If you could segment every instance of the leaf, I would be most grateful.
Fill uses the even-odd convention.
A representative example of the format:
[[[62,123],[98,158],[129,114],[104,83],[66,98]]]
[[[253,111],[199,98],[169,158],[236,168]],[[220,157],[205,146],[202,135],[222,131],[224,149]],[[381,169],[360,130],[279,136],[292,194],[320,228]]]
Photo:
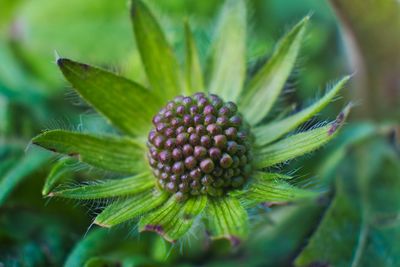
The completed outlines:
[[[31,140],[33,143],[52,151],[74,157],[76,157],[81,161],[100,168],[107,170],[125,173],[134,173],[139,171],[143,171],[146,165],[145,160],[145,153],[139,143],[133,139],[125,138],[118,138],[110,136],[96,136],[88,134],[58,130],[53,130],[42,133]]]
[[[399,200],[400,176],[399,156],[387,141],[382,138],[376,136],[363,142],[358,141],[348,151],[346,158],[341,167],[336,173],[338,178],[336,182],[336,196],[320,225],[305,248],[296,260],[296,266],[307,266],[311,264],[320,263],[341,267],[349,266],[353,267],[394,266],[400,265],[400,248],[397,241],[400,236],[400,224],[398,218],[400,210]]]
[[[212,48],[210,71],[209,92],[217,94],[226,101],[236,101],[241,92],[246,72],[246,8],[244,1],[240,0],[228,0],[223,7],[214,36],[214,42]]]
[[[91,199],[110,198],[120,196],[133,195],[144,191],[154,186],[155,181],[151,175],[147,173],[143,173],[128,178],[109,180],[102,181],[95,184],[84,185],[72,188],[54,191],[47,196],[55,197],[53,196],[59,197],[77,199]]]
[[[196,216],[202,212],[206,205],[207,201],[207,197],[205,196],[192,197],[184,203],[177,202],[173,195],[165,204],[154,211],[147,214],[142,217],[139,223],[139,231],[152,231],[157,233],[168,241],[173,243],[189,231]]]
[[[292,30],[283,37],[276,47],[274,53],[268,61],[252,79],[243,94],[243,97],[239,103],[239,106],[249,123],[254,125],[261,121],[269,112],[273,106],[293,68],[302,43],[306,25],[309,19],[308,15],[296,25],[294,26]]]
[[[258,146],[263,146],[276,140],[306,121],[323,109],[327,105],[332,101],[332,100],[344,86],[350,78],[350,76],[346,76],[338,82],[335,85],[327,94],[323,97],[317,101],[312,105],[293,115],[284,119],[260,126],[254,129],[254,133],[256,137],[256,141]]]
[[[61,58],[56,61],[65,77],[85,100],[90,104],[100,113],[110,120],[110,122],[125,133],[132,135],[146,135],[151,126],[151,121],[152,117],[158,110],[160,106],[160,100],[155,94],[138,84],[109,72],[84,64]]]
[[[252,177],[252,181],[247,188],[239,191],[240,192],[235,192],[235,196],[238,197],[242,204],[246,206],[252,206],[264,202],[285,202],[314,197],[318,195],[316,194],[318,193],[307,190],[295,187],[283,179],[280,179],[280,175],[273,173],[262,173],[258,172]]]
[[[267,211],[264,216],[262,213],[257,215],[259,223],[252,226],[252,235],[246,243],[246,250],[252,263],[251,266],[292,266],[292,260],[297,255],[299,250],[303,247],[305,242],[318,224],[326,206],[322,205],[320,201],[302,201],[294,204],[282,207],[277,207]]]
[[[203,75],[202,71],[197,47],[188,22],[186,21],[184,26],[185,28],[186,52],[186,60],[185,65],[186,69],[186,90],[189,95],[193,94],[197,92],[201,92],[205,90],[203,80]]]
[[[95,256],[104,254],[116,248],[116,244],[120,244],[122,236],[114,233],[116,232],[111,233],[106,229],[96,229],[88,234],[88,235],[78,242],[67,259],[64,266],[67,267],[83,266],[86,261]]]
[[[349,105],[337,116],[336,120],[325,126],[291,136],[259,150],[257,153],[255,161],[256,168],[262,168],[269,167],[305,154],[313,151],[325,144],[332,139],[343,125],[348,114],[351,106]]]
[[[42,191],[42,195],[47,195],[62,181],[70,177],[72,167],[70,166],[75,163],[75,160],[74,160],[70,158],[65,158],[58,161],[52,166],[51,170],[46,179]]]
[[[153,90],[159,95],[164,97],[164,99],[169,100],[182,92],[179,74],[179,66],[171,48],[160,26],[145,4],[139,0],[131,0],[131,17],[137,44],[147,76]]]
[[[328,263],[329,265],[335,262],[334,266],[349,266],[354,254],[354,248],[357,246],[359,230],[361,226],[361,218],[360,205],[359,201],[354,201],[354,198],[350,194],[345,192],[345,188],[339,184],[337,190],[337,194],[333,202],[324,217],[317,231],[312,237],[307,246],[296,260],[296,266],[306,266],[314,262]],[[315,258],[313,255],[319,255]]]
[[[3,177],[0,177],[0,206],[5,202],[7,198],[18,184],[25,178],[41,166],[50,159],[50,154],[47,152],[40,149],[31,149],[12,167],[7,171]]]
[[[225,197],[211,198],[208,203],[207,207],[205,210],[204,218],[206,223],[206,227],[210,234],[213,239],[225,239],[229,240],[232,245],[235,246],[239,245],[242,239],[247,236],[248,230],[248,216],[246,211],[240,203],[239,200],[234,197],[227,196]]]
[[[139,216],[155,208],[164,203],[168,196],[168,194],[153,190],[148,190],[141,193],[131,196],[126,199],[118,200],[105,208],[95,219],[94,223],[103,227],[111,227],[129,220]]]

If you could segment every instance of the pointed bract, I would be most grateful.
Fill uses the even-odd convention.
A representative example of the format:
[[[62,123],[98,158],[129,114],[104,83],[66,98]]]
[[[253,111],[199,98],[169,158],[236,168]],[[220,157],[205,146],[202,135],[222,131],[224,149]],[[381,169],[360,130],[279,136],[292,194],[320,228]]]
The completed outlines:
[[[139,0],[131,0],[131,17],[137,44],[147,75],[150,84],[155,93],[163,97],[167,101],[183,92],[180,79],[179,66],[174,54],[158,22],[145,4]]]
[[[248,122],[253,125],[259,123],[269,112],[273,106],[282,90],[282,89],[294,66],[300,49],[304,34],[306,24],[310,17],[306,17],[296,25],[290,32],[286,34],[276,47],[272,56],[253,78],[250,80],[249,84],[243,93],[243,97],[239,103],[240,108],[244,114]]]
[[[246,72],[246,7],[243,0],[227,0],[224,6],[215,32],[210,63],[210,79],[208,87],[209,92],[217,94],[226,101],[236,101],[242,90]]]
[[[317,193],[309,190],[298,188],[288,183],[286,179],[281,179],[281,175],[273,173],[256,173],[253,177],[251,182],[247,188],[239,191],[234,194],[246,207],[250,207],[264,202],[285,202],[308,198],[317,196]]]
[[[284,139],[264,148],[260,149],[257,153],[255,161],[255,167],[259,169],[269,167],[305,154],[313,151],[324,145],[334,137],[343,125],[350,110],[350,104],[337,116],[336,120],[325,126],[297,134]]]
[[[185,69],[186,87],[186,92],[189,96],[197,92],[202,92],[205,90],[203,80],[203,74],[198,53],[197,47],[191,31],[189,23],[186,21],[184,26],[185,28],[186,55]]]
[[[204,196],[193,197],[183,203],[176,201],[175,197],[173,196],[162,206],[150,213],[142,217],[139,223],[139,231],[152,231],[157,233],[170,242],[174,242],[185,234],[191,227],[197,215],[201,213],[205,207],[207,202],[207,197],[203,195]]]
[[[100,113],[106,117],[112,124],[125,133],[129,135],[143,135],[149,130],[153,114],[158,111],[160,103],[159,98],[153,93],[140,85],[129,80],[98,68],[72,61],[72,60],[61,58],[57,62],[62,72],[66,78],[84,99]]]
[[[43,133],[32,139],[33,144],[38,145],[52,151],[73,157],[77,157],[80,161],[102,169],[124,173],[134,173],[146,169],[145,153],[140,143],[129,138],[118,138],[110,136],[96,136],[88,134],[58,130],[51,130]]]
[[[275,121],[271,123],[254,128],[254,133],[256,137],[256,146],[263,146],[276,140],[283,136],[285,134],[296,128],[296,127],[305,122],[320,111],[334,99],[334,98],[345,85],[350,78],[350,76],[346,76],[334,85],[335,86],[320,99],[313,104],[299,112],[293,115],[279,121]]]
[[[204,216],[205,222],[210,233],[212,239],[225,239],[229,240],[232,245],[235,246],[239,245],[243,238],[247,237],[248,231],[248,215],[246,211],[240,203],[239,200],[234,197],[224,196],[226,197],[211,198],[208,202],[207,208],[205,210]]]
[[[63,158],[56,162],[52,167],[50,171],[50,172],[46,178],[45,183],[42,190],[42,195],[48,195],[60,182],[70,178],[72,170],[72,166],[76,163],[76,160],[71,158]]]
[[[76,187],[54,191],[49,194],[49,196],[56,196],[65,198],[80,199],[94,199],[109,198],[121,196],[133,195],[144,191],[150,188],[154,187],[155,183],[151,176],[151,174],[147,173],[143,173],[127,178],[110,180],[100,181],[96,184],[83,185]]]
[[[94,223],[99,225],[103,227],[111,227],[137,217],[152,210],[153,209],[163,204],[168,198],[168,194],[163,192],[159,192],[158,190],[151,189],[141,193],[131,196],[125,199],[118,200],[106,207],[95,219]]]

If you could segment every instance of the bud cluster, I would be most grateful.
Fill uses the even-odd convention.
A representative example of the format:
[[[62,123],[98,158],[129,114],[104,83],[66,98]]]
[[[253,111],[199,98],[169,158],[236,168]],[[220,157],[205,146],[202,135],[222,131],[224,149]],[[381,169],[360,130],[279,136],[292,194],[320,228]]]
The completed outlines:
[[[252,157],[251,148],[253,138],[251,134],[249,125],[245,123],[236,106],[233,102],[224,102],[218,95],[211,94],[207,96],[203,93],[197,93],[189,97],[178,96],[164,107],[153,118],[154,127],[148,135],[148,160],[154,174],[157,178],[159,187],[175,195],[178,200],[183,200],[193,195],[206,194],[213,196],[220,196],[230,189],[242,187],[251,173],[252,169],[251,163]]]

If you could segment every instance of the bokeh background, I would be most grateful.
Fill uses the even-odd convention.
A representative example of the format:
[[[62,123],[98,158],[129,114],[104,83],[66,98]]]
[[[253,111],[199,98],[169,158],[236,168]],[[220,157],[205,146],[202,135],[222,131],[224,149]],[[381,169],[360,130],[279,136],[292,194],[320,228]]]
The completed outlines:
[[[400,2],[395,0],[248,0],[248,44],[247,55],[250,75],[271,53],[275,44],[286,31],[304,16],[313,15],[297,66],[290,78],[280,100],[282,108],[294,113],[322,95],[332,82],[349,73],[355,74],[352,81],[341,97],[322,112],[318,120],[313,120],[301,127],[309,128],[322,119],[331,120],[350,100],[355,104],[350,122],[342,133],[334,142],[318,152],[304,157],[283,167],[283,171],[294,172],[299,177],[298,183],[324,192],[318,202],[296,204],[283,207],[265,207],[255,215],[252,236],[241,248],[233,250],[222,242],[212,244],[196,239],[172,247],[153,234],[136,235],[130,226],[110,232],[102,229],[89,229],[94,204],[49,200],[41,196],[44,181],[56,157],[28,145],[30,139],[42,130],[59,128],[92,131],[108,131],[108,126],[74,94],[54,63],[57,55],[109,69],[146,84],[146,79],[135,44],[126,0],[0,0],[0,266],[122,266],[192,265],[291,266],[295,262],[300,266],[400,266],[400,171],[398,138],[400,114]],[[218,13],[223,1],[209,0],[196,1],[184,0],[146,0],[160,20],[179,58],[183,63],[183,20],[190,20],[204,64]]]

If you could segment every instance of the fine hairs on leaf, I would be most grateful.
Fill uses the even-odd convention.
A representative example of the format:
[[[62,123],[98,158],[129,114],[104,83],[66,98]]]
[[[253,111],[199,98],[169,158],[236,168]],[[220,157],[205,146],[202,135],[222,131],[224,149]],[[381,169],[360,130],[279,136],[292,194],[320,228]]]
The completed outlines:
[[[268,206],[312,199],[318,194],[311,189],[311,180],[304,179],[301,185],[292,177],[278,173],[280,166],[293,159],[316,150],[332,139],[344,124],[349,108],[340,113],[334,122],[320,124],[310,120],[335,98],[350,77],[340,80],[318,100],[301,111],[288,115],[293,108],[278,108],[281,117],[277,118],[270,111],[281,104],[279,100],[296,65],[309,17],[304,18],[282,37],[269,58],[254,74],[247,78],[246,53],[247,21],[246,3],[242,0],[227,0],[222,7],[204,69],[192,29],[187,21],[183,26],[185,63],[181,66],[163,30],[164,26],[142,0],[131,0],[130,15],[138,51],[148,83],[143,85],[107,70],[65,58],[57,58],[57,64],[62,74],[84,100],[116,130],[111,135],[108,127],[86,130],[83,117],[78,128],[73,131],[59,130],[46,131],[32,139],[33,144],[83,163],[103,171],[102,180],[85,182],[65,187],[63,165],[55,165],[43,191],[47,196],[86,201],[96,216],[92,224],[119,229],[119,225],[134,223],[140,232],[154,232],[170,243],[180,244],[201,230],[212,240],[224,239],[236,248],[245,241],[252,227],[253,207],[260,205]],[[305,131],[296,132],[299,128]]]

